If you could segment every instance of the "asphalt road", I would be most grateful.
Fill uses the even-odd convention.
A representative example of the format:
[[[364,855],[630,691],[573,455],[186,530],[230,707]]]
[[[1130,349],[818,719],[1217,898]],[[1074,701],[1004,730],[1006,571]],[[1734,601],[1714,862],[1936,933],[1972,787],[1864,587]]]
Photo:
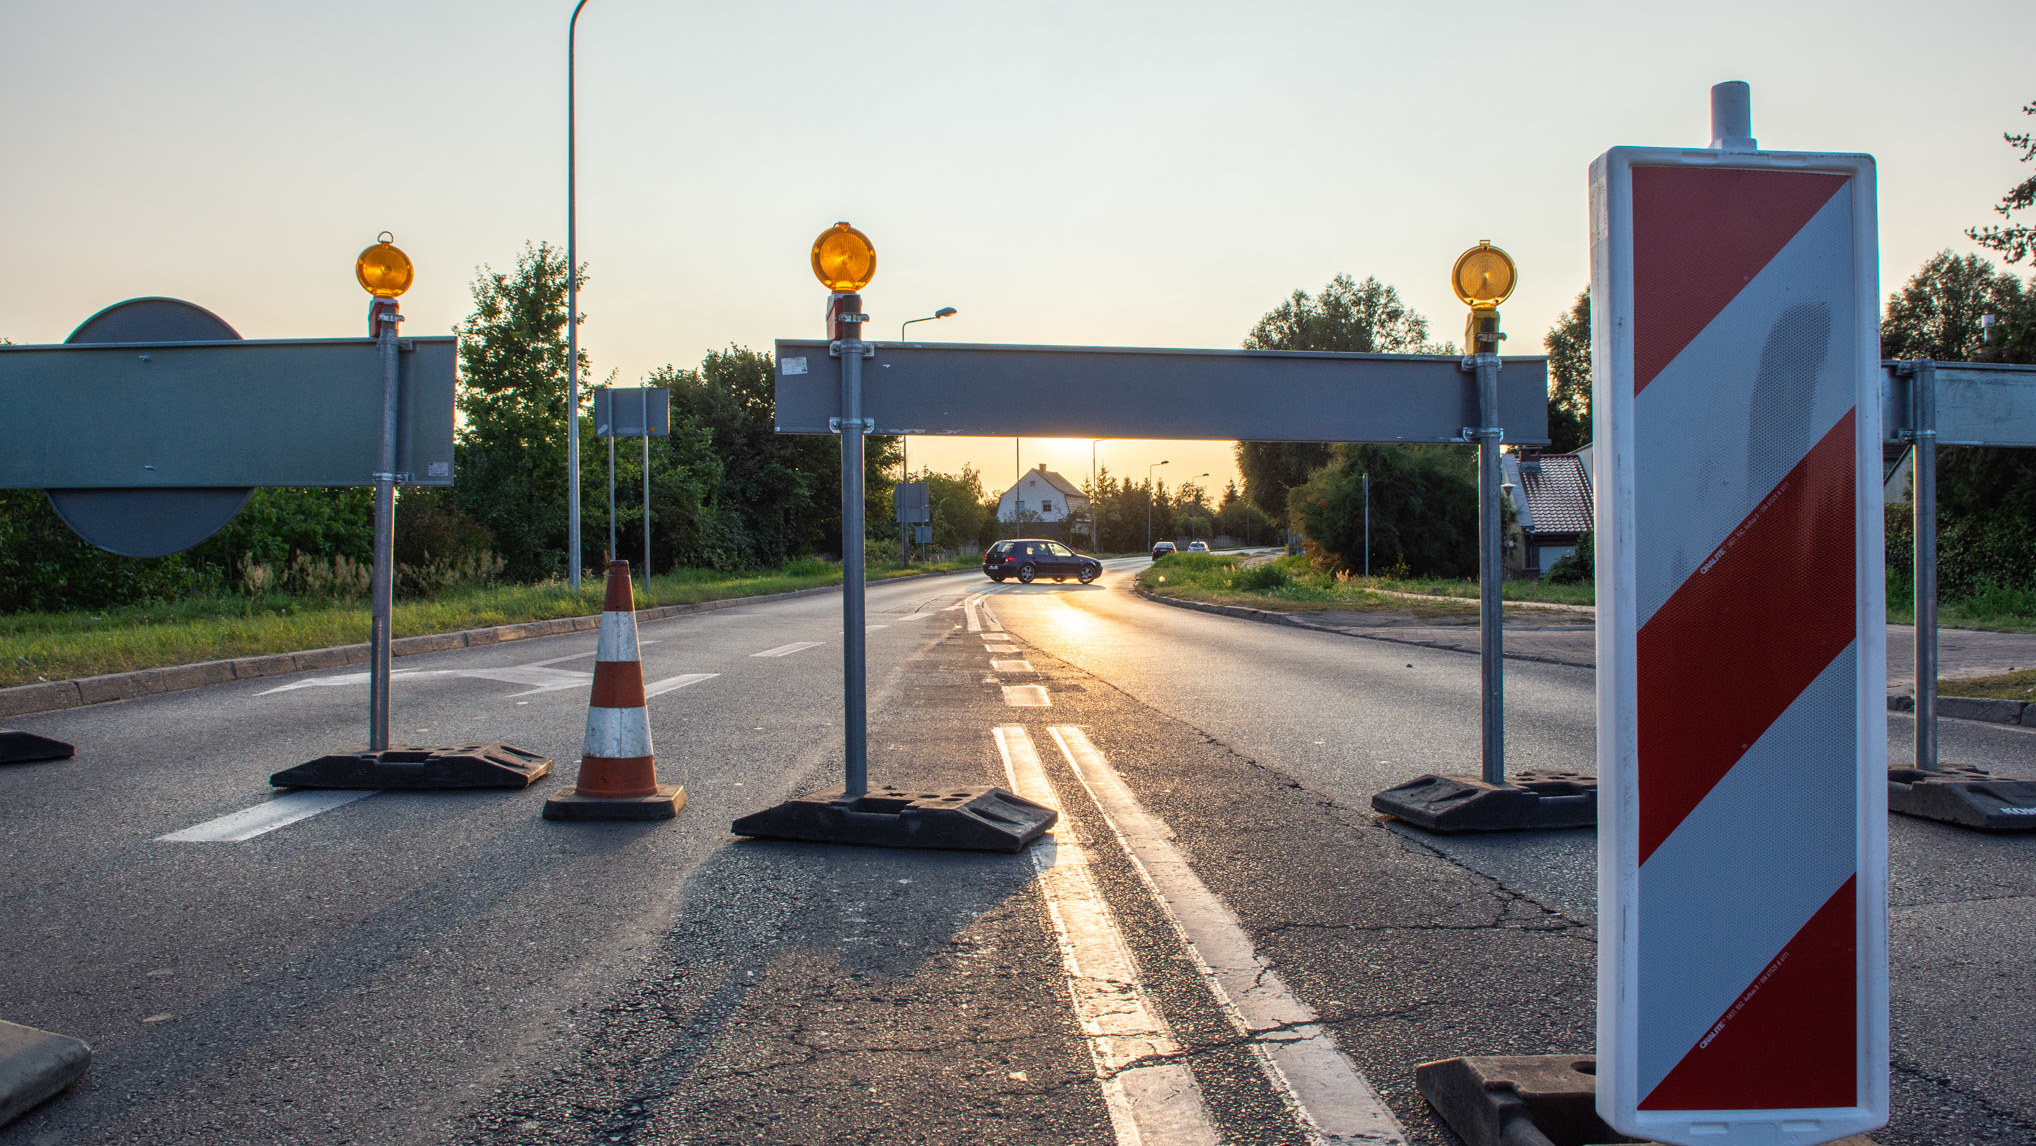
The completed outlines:
[[[538,817],[543,795],[570,780],[585,711],[592,633],[403,659],[393,695],[398,740],[504,740],[554,757],[560,772],[523,793],[375,793],[235,842],[160,839],[272,801],[271,771],[363,739],[367,689],[355,673],[237,683],[15,721],[80,746],[76,760],[1,770],[0,1017],[86,1037],[99,1054],[81,1086],[0,1133],[0,1144],[314,1142],[1116,1142],[1127,1118],[1159,1140],[1299,1143],[1337,1129],[1452,1142],[1411,1088],[1413,1064],[1460,1053],[1587,1052],[1594,1024],[1593,848],[1589,832],[1446,841],[1399,829],[1368,811],[1372,792],[1423,771],[1476,769],[1475,658],[1171,609],[1131,595],[1120,561],[1095,585],[994,586],[971,574],[875,587],[869,594],[872,780],[912,786],[1035,784],[1066,816],[1052,844],[1015,856],[872,850],[734,840],[732,818],[839,779],[839,598],[805,597],[642,625],[661,778],[687,786],[690,805],[670,824],[558,824]],[[2036,976],[2029,838],[1989,838],[1897,818],[1893,836],[1895,1118],[1882,1143],[2036,1142],[2028,1015]],[[1593,731],[1590,671],[1518,662],[1508,666],[1510,759],[1515,766],[1589,766]],[[2036,776],[2036,731],[1946,722],[1945,756]]]

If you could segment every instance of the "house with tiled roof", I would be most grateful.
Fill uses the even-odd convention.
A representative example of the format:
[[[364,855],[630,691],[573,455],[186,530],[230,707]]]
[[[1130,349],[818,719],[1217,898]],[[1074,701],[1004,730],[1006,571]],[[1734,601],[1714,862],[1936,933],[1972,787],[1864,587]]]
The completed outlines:
[[[1508,455],[1501,458],[1502,479],[1508,497],[1517,514],[1518,544],[1508,556],[1508,567],[1531,578],[1541,576],[1561,558],[1574,553],[1581,537],[1594,528],[1594,502],[1587,447],[1578,453]]]
[[[1040,464],[1020,477],[1016,483],[1001,495],[997,513],[998,520],[1006,522],[1018,521],[1053,527],[1045,532],[1061,537],[1078,522],[1086,526],[1090,511],[1089,500],[1082,490],[1062,476]]]

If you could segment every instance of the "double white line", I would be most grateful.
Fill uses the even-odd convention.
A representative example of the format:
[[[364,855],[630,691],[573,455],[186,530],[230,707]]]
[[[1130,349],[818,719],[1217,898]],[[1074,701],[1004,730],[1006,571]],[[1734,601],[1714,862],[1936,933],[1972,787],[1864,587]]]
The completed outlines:
[[[1236,917],[1198,878],[1173,845],[1168,827],[1143,809],[1104,756],[1077,726],[1054,726],[1048,731],[1157,903],[1173,922],[1214,1000],[1236,1031],[1247,1039],[1261,1069],[1311,1143],[1403,1145],[1405,1130],[1312,1012],[1257,953]],[[1062,953],[1077,1018],[1088,1041],[1119,1146],[1196,1146],[1221,1141],[1216,1124],[1167,1024],[1148,1000],[1135,960],[1088,872],[1087,857],[1073,839],[1049,837],[1032,852]],[[1030,736],[1020,725],[997,727],[994,735],[1015,792],[1061,808]],[[1064,810],[1060,829],[1075,836]]]

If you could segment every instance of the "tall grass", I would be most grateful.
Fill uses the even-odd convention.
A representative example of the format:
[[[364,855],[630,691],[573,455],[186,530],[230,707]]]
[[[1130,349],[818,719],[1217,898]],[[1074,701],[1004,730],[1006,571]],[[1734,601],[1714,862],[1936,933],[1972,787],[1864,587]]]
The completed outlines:
[[[266,589],[254,594],[223,594],[93,612],[0,615],[0,686],[359,643],[368,640],[369,610],[366,602],[329,596],[307,597]],[[428,598],[396,602],[392,626],[398,637],[591,614],[601,610],[604,588],[599,577],[586,579],[577,593],[562,581],[453,589]],[[809,557],[772,571],[737,573],[681,568],[635,584],[639,608],[776,593],[840,583],[842,570],[836,564]],[[871,579],[974,566],[971,561],[904,569],[893,563],[871,563]]]

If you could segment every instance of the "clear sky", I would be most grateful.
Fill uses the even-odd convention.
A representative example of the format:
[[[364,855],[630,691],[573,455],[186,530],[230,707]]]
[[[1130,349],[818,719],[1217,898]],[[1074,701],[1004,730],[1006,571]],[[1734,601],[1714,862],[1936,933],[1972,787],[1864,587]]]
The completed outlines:
[[[917,339],[1231,348],[1284,296],[1344,272],[1392,282],[1444,338],[1459,336],[1462,310],[1446,286],[1453,257],[1484,237],[1513,253],[1523,281],[1505,310],[1510,349],[1528,353],[1587,281],[1586,165],[1612,144],[1705,145],[1710,84],[1732,78],[1753,84],[1754,132],[1764,148],[1870,152],[1879,159],[1883,295],[1938,249],[1972,250],[1960,233],[2028,172],[1999,136],[2035,126],[2018,108],[2036,97],[2027,53],[2028,1],[1449,4],[1168,0],[941,4],[591,0],[579,21],[579,257],[590,267],[582,340],[600,377],[631,385],[660,364],[695,365],[708,349],[820,335],[824,297],[806,265],[812,236],[839,218],[852,221],[878,244],[879,275],[864,297],[878,338],[943,305],[960,315],[912,328]],[[249,337],[355,335],[365,320],[351,259],[386,228],[418,263],[418,285],[403,299],[410,332],[442,332],[466,316],[478,267],[509,268],[526,241],[565,242],[566,0],[163,3],[159,0],[11,0],[0,8],[0,235],[12,273],[0,276],[0,337],[56,342],[99,307],[140,294],[179,296],[212,308]],[[1211,470],[1214,489],[1232,474],[1228,443],[1102,443],[1101,462],[1136,477],[1162,457],[1173,480]],[[976,465],[994,490],[1012,478],[1011,440],[914,440],[913,464]],[[1024,443],[1022,462],[1086,474],[1087,441]]]

